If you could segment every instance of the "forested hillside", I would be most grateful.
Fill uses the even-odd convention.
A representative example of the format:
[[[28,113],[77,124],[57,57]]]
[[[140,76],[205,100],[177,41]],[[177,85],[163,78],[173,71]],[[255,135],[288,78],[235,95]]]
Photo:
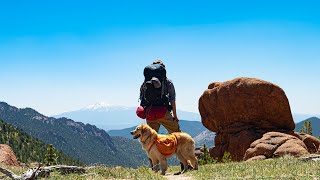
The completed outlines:
[[[0,120],[0,144],[6,144],[10,146],[13,150],[16,156],[19,161],[24,163],[37,162],[42,162],[43,164],[45,157],[46,152],[47,154],[47,145],[37,139],[32,137],[26,133],[19,129],[7,123],[6,123],[2,120]],[[56,151],[55,153],[57,154],[58,159],[57,159],[59,164],[74,165],[80,165],[83,164],[79,161],[75,160],[72,158],[67,156],[60,151]]]
[[[9,123],[21,129],[29,135],[38,139],[47,144],[53,144],[55,148],[62,151],[67,155],[79,160],[84,163],[89,165],[92,164],[101,164],[111,166],[116,166],[137,167],[144,164],[144,159],[134,155],[139,155],[141,151],[141,147],[138,142],[131,139],[126,140],[124,145],[120,144],[124,141],[118,138],[113,139],[103,130],[89,124],[84,124],[80,122],[76,122],[70,119],[62,118],[57,119],[55,118],[45,116],[30,108],[24,108],[22,109],[11,106],[4,102],[0,102],[0,118]]]

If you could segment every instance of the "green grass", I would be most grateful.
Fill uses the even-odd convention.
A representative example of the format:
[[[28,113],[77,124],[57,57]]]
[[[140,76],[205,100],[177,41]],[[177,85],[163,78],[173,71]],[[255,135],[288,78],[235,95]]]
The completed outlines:
[[[265,180],[282,179],[299,179],[304,180],[309,179],[313,180],[316,179],[320,180],[320,162],[311,161],[305,162],[292,157],[282,157],[284,158],[265,160],[266,161],[243,162],[235,162],[216,164],[207,165],[201,166],[198,171],[194,171],[187,173],[188,176],[192,176],[196,179],[261,179]]]
[[[246,162],[236,162],[212,164],[200,166],[198,171],[189,171],[182,176],[192,177],[194,179],[233,179],[252,179],[275,180],[286,179],[316,180],[320,180],[320,162],[310,161],[305,162],[289,156],[282,158],[262,161]],[[166,179],[160,173],[156,174],[146,167],[142,167],[137,169],[134,169],[119,167],[112,168],[108,167],[93,167],[91,168],[87,168],[87,175],[83,176],[84,175],[73,174],[66,176],[64,176],[56,172],[51,174],[50,178],[46,179],[65,179],[69,180],[80,179],[88,179],[92,180],[95,179],[99,180],[106,179],[155,179]],[[179,171],[179,167],[170,167],[167,173],[173,174],[175,172]],[[21,172],[26,169],[13,168],[12,171],[16,172]]]
[[[156,180],[161,179],[159,180],[165,179],[159,174],[160,173],[156,174],[150,170],[152,169],[146,167],[142,167],[137,169],[126,168],[120,167],[113,168],[99,167],[94,167],[96,168],[89,169],[87,173],[92,174],[89,176],[87,176],[87,178],[91,179],[102,179],[106,178],[123,179],[151,179]]]

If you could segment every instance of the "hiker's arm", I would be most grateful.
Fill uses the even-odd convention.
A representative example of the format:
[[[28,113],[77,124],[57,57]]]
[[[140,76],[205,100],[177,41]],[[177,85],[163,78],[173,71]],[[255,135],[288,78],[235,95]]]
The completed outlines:
[[[176,106],[176,95],[174,86],[171,80],[168,80],[167,84],[168,86],[169,100],[172,107],[173,115],[173,117],[176,118],[174,119],[178,121],[179,120],[177,115]]]
[[[176,102],[175,101],[171,101],[172,108],[173,114],[174,119],[177,121],[179,121],[177,114],[176,107]]]

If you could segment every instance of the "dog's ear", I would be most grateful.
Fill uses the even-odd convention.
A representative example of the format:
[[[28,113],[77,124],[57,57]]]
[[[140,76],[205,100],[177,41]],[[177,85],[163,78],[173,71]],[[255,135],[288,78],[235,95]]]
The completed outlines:
[[[142,126],[141,131],[142,134],[146,132],[146,128],[144,126],[143,128]]]
[[[141,128],[141,133],[146,133],[150,131],[149,128],[150,130],[149,126],[145,125],[144,124]]]

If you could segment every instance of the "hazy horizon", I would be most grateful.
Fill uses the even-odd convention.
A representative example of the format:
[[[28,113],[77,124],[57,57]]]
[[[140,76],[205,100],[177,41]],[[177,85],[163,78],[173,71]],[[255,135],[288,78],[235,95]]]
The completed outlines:
[[[19,107],[14,105],[7,102],[5,102],[12,106],[14,106],[20,109],[26,108],[30,108],[34,109],[40,113],[46,116],[50,117],[54,117],[58,118],[61,117],[65,117],[70,118],[77,121],[77,119],[73,119],[72,117],[65,116],[65,114],[67,114],[81,111],[85,110],[89,110],[89,111],[93,110],[93,111],[95,110],[88,107],[91,107],[98,104],[102,104],[106,105],[106,106],[101,108],[105,108],[110,107],[112,108],[114,107],[131,108],[137,108],[134,106],[128,106],[122,105],[108,104],[105,102],[99,102],[95,103],[76,109],[69,110],[57,113],[58,114],[47,114],[43,113],[32,107]],[[292,115],[294,119],[295,123],[298,123],[309,118],[314,117],[320,118],[320,114],[308,114],[302,113],[292,112]],[[194,113],[198,115],[200,118],[200,114],[197,110],[197,112],[187,111],[179,109],[178,110],[178,116],[182,110],[184,113],[184,115],[182,119],[188,120],[185,113]],[[133,117],[135,117],[134,119],[139,119],[134,114],[136,113],[132,112]],[[4,102],[2,101],[0,100],[0,102]]]

